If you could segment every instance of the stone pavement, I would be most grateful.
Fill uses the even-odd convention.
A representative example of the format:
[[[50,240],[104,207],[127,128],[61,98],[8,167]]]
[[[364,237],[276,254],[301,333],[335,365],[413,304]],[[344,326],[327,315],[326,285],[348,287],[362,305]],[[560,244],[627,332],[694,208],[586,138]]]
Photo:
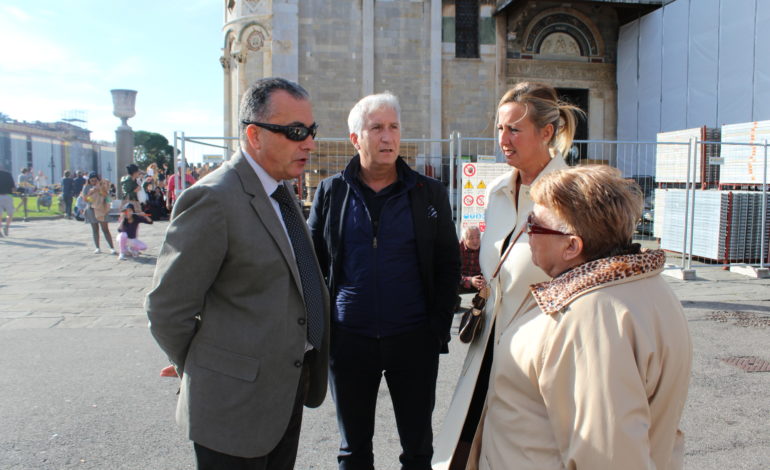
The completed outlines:
[[[90,227],[81,222],[60,219],[13,222],[9,238],[0,238],[0,418],[0,469],[67,468],[194,469],[191,446],[173,425],[177,381],[158,377],[158,371],[168,363],[149,335],[141,303],[151,281],[155,260],[167,223],[141,227],[139,237],[150,246],[146,256],[121,262],[113,255],[104,253],[93,255]],[[694,345],[694,362],[689,397],[681,425],[686,435],[686,469],[770,469],[770,372],[745,372],[723,360],[752,355],[770,362],[770,280],[751,279],[716,268],[696,268],[696,281],[668,280],[685,306]],[[338,440],[333,403],[330,398],[319,408],[305,411],[301,448],[296,469],[334,469]],[[386,388],[381,388],[375,439],[375,464],[382,469],[397,468],[399,445]],[[450,355],[442,357],[433,427],[439,429],[467,348],[455,340],[450,345]],[[109,225],[115,237],[116,223]]]

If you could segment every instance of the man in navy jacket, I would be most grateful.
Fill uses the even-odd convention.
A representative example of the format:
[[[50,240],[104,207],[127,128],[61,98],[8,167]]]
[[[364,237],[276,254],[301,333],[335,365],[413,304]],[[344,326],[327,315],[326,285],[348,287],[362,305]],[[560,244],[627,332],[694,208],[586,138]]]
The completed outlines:
[[[319,262],[332,297],[332,333],[330,355],[330,386],[337,408],[338,423],[342,440],[338,459],[341,470],[373,470],[372,443],[376,402],[381,377],[384,373],[391,396],[403,452],[400,457],[402,469],[428,470],[433,456],[431,418],[434,405],[439,352],[446,352],[460,272],[457,240],[447,193],[443,183],[416,173],[398,156],[401,132],[399,102],[393,94],[385,93],[365,97],[352,108],[348,120],[351,141],[358,152],[341,173],[322,181],[316,193],[309,220],[310,228]]]

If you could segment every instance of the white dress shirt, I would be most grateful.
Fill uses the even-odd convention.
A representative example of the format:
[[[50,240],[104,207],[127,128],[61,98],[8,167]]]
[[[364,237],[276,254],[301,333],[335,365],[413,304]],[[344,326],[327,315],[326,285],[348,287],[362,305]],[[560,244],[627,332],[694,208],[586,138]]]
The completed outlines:
[[[274,192],[282,182],[276,180],[268,174],[266,170],[260,165],[243,149],[240,151],[247,157],[246,159],[254,170],[258,177],[278,218],[288,239],[290,240],[280,208],[278,201],[271,197]],[[292,254],[293,252],[293,245],[292,247]]]

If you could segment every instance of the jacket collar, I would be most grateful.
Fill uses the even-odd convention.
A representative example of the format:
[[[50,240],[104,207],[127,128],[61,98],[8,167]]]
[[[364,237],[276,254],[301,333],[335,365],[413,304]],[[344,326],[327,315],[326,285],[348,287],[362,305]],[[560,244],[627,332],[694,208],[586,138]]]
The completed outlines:
[[[512,195],[514,194],[515,182],[518,176],[518,169],[513,168],[511,172],[507,173],[507,177],[501,178],[491,185],[489,189],[490,195],[496,192],[503,192]],[[552,158],[535,179],[532,184],[544,175],[567,166],[563,157],[558,150],[552,149],[551,152]]]
[[[539,283],[530,286],[530,290],[541,310],[545,313],[551,315],[563,310],[572,302],[584,294],[600,288],[653,276],[661,272],[665,263],[665,254],[663,250],[646,250],[641,253],[632,255],[623,255],[603,258],[582,264],[549,281]]]
[[[396,161],[396,165],[398,180],[402,182],[407,191],[416,185],[416,177],[414,173],[405,161],[399,156]],[[360,157],[357,153],[350,161],[342,173],[343,178],[349,185],[354,186],[361,183],[359,183],[359,177],[361,166],[360,161]]]

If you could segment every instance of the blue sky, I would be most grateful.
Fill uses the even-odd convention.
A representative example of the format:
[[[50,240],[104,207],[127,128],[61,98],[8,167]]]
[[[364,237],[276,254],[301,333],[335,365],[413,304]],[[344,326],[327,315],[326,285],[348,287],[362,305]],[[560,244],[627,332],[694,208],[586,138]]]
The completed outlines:
[[[119,119],[112,115],[111,88],[137,89],[136,115],[128,124],[134,129],[161,133],[171,141],[175,130],[183,131],[188,135],[222,136],[223,82],[220,60],[222,43],[223,2],[216,0],[134,0],[128,1],[100,0],[0,0],[0,111],[19,121],[54,121],[83,111],[93,139],[113,141]],[[196,162],[202,153],[220,153],[217,149],[188,145],[188,158]]]

